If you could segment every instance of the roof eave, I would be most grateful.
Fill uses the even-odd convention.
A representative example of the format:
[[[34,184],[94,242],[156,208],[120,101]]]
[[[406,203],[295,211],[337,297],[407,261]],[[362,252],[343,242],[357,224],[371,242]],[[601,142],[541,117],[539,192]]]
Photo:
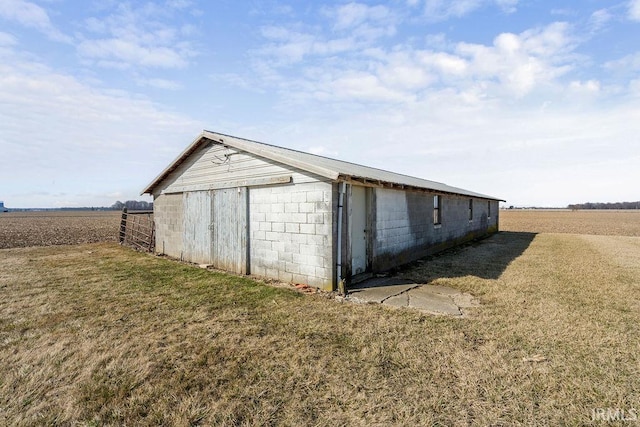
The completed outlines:
[[[449,190],[438,189],[425,186],[410,185],[408,184],[382,180],[346,174],[340,174],[337,180],[340,181],[350,181],[367,186],[398,189],[405,190],[426,191],[439,194],[445,194],[472,197],[483,199],[506,202],[506,200],[491,196],[459,189],[453,187]]]
[[[208,131],[204,131],[202,135],[211,140],[270,160],[285,164],[289,166],[297,168],[334,181],[338,179],[339,173],[336,171],[321,167],[311,163],[302,161],[281,155],[260,147],[256,147],[256,144],[262,144],[255,141],[244,140],[236,137],[231,136]]]
[[[172,172],[187,158],[201,146],[203,142],[207,139],[203,131],[201,132],[187,148],[182,152],[155,178],[148,184],[142,192],[141,195],[148,194],[152,194],[155,187],[162,181]]]
[[[352,180],[376,181],[382,186],[407,189],[427,190],[439,193],[460,195],[504,202],[505,200],[452,187],[447,191],[432,188],[378,180],[346,174],[297,159],[285,156],[262,147],[269,145],[205,130],[203,130],[187,148],[178,155],[174,161],[146,186],[141,195],[148,194],[153,194],[154,189],[174,171],[190,156],[204,144],[210,141],[227,146],[299,169],[328,179],[332,181]]]
[[[226,145],[276,162],[283,163],[331,180],[337,180],[339,175],[338,172],[309,163],[296,160],[260,148],[256,148],[253,141],[247,140],[245,144],[242,139],[205,130],[199,134],[189,146],[167,167],[144,188],[140,195],[152,194],[154,189],[171,173],[177,169],[186,159],[196,151],[205,143],[209,141]]]

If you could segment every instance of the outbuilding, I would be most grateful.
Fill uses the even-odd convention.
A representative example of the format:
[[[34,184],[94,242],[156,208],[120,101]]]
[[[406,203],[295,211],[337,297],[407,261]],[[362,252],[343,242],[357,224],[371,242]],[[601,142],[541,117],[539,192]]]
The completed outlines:
[[[377,272],[381,272],[453,246],[497,232],[499,223],[498,198],[453,187],[440,183],[209,131],[204,131],[163,171],[142,192],[153,195],[156,252],[200,264],[210,264],[217,268],[240,274],[249,274],[331,290],[336,289],[341,281],[348,285]]]

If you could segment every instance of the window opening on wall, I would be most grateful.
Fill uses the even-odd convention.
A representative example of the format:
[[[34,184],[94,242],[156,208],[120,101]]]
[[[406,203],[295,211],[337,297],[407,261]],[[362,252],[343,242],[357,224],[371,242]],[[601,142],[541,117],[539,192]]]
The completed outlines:
[[[435,195],[433,201],[434,205],[433,214],[433,221],[434,225],[440,225],[442,220],[441,215],[441,204],[442,200],[440,195]]]
[[[487,201],[487,217],[490,218],[491,216],[491,201]]]
[[[469,199],[469,207],[468,211],[469,217],[469,221],[472,221],[473,219],[473,199]]]

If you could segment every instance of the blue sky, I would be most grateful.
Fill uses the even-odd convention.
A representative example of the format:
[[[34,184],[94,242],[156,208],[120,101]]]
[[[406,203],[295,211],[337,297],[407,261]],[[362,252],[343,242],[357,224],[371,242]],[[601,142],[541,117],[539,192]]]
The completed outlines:
[[[37,0],[0,0],[0,198],[9,207],[106,206],[118,200],[143,199],[138,193],[204,129],[275,144],[438,181],[506,199],[509,205],[565,206],[570,203],[640,200],[640,0],[607,1],[465,0],[403,0],[383,2],[203,1],[175,0],[148,2]]]

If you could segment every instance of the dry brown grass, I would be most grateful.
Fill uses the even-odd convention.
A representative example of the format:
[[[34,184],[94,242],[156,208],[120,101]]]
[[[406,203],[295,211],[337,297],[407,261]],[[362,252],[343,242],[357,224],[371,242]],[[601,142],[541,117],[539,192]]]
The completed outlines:
[[[547,233],[565,233],[599,235],[640,236],[640,210],[579,210],[575,211],[565,210],[500,210],[500,230],[505,231]]]
[[[135,252],[110,244],[0,250],[0,399],[0,425],[74,424],[111,425],[578,425],[590,424],[593,408],[636,408],[639,404],[640,335],[639,272],[640,238],[513,233],[501,233],[480,243],[436,257],[403,274],[425,282],[436,282],[476,294],[483,304],[464,319],[437,317],[375,305],[342,304],[319,295],[304,296],[292,291],[266,286],[248,279],[211,272]]]
[[[19,247],[39,246],[62,245],[101,242],[106,241],[117,241],[120,217],[120,212],[114,211],[35,211],[33,212],[18,212],[0,213],[0,249]]]

